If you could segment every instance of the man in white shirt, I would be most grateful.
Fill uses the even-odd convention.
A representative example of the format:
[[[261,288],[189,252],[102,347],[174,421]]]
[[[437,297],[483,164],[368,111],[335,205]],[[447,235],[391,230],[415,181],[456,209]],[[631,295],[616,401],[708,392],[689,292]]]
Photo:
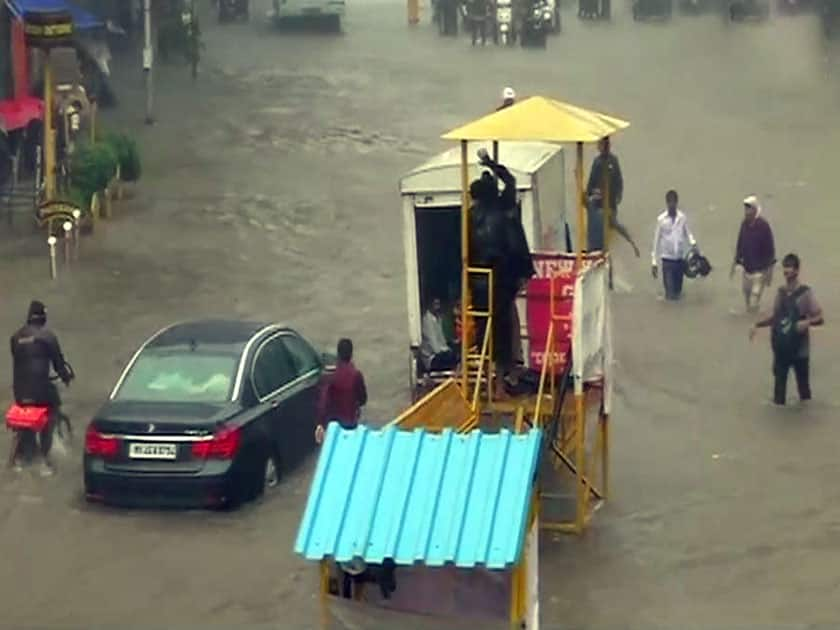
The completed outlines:
[[[427,370],[436,371],[453,369],[457,364],[457,356],[450,347],[445,337],[441,318],[442,308],[440,299],[434,297],[429,308],[424,315],[422,321],[422,340],[420,350],[421,358]]]
[[[653,243],[652,256],[652,274],[655,279],[658,275],[658,267],[660,260],[662,265],[662,275],[666,300],[677,300],[681,297],[685,266],[685,257],[696,242],[688,226],[686,216],[678,207],[678,193],[674,190],[669,190],[666,195],[666,209],[658,216]]]

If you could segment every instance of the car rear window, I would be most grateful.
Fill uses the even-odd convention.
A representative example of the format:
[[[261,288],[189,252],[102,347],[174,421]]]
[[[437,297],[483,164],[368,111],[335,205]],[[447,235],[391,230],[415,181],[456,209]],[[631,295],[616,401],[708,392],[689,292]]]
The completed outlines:
[[[239,358],[232,354],[192,352],[152,351],[147,350],[140,355],[123,382],[115,397],[116,400],[155,402],[175,402],[220,403],[229,399]]]

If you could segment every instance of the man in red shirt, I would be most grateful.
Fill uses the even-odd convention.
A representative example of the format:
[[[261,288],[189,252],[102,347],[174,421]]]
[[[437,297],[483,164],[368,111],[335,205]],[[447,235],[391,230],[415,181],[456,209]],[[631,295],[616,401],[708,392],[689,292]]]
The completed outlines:
[[[316,440],[319,444],[323,441],[324,431],[324,425],[332,421],[337,421],[344,429],[352,429],[357,426],[361,409],[367,402],[367,392],[363,375],[352,363],[353,345],[351,340],[344,338],[339,341],[337,348],[338,361],[334,373],[329,376],[322,390],[319,402],[318,417],[324,422],[316,428]]]

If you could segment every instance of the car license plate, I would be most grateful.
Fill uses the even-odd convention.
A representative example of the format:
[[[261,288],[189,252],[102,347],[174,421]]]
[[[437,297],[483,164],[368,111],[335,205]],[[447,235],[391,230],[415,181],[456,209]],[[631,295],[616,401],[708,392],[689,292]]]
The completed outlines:
[[[174,444],[164,444],[132,443],[129,448],[129,457],[135,459],[150,459],[173,460],[177,458],[177,446]]]
[[[301,12],[305,15],[318,15],[322,12],[320,8],[304,8]]]

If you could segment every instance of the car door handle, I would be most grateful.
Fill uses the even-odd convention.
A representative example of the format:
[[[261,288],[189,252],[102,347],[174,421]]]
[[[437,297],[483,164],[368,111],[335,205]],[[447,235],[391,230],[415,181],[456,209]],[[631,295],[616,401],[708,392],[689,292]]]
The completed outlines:
[[[271,401],[271,407],[275,407],[279,406],[280,402],[280,399],[275,399]]]

